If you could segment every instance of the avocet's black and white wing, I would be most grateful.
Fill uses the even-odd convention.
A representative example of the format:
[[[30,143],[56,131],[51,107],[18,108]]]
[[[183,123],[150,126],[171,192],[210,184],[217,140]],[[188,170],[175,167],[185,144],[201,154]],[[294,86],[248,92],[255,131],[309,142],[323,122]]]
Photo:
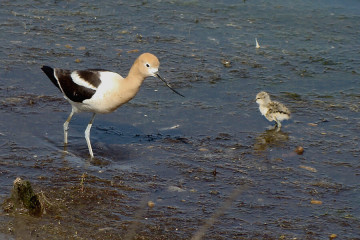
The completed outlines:
[[[107,70],[99,69],[93,69],[73,71],[62,69],[56,68],[52,68],[48,66],[44,66],[40,69],[44,72],[57,88],[59,88],[66,98],[74,102],[82,102],[87,99],[90,99],[95,93],[97,89],[101,83],[100,72],[108,72]]]

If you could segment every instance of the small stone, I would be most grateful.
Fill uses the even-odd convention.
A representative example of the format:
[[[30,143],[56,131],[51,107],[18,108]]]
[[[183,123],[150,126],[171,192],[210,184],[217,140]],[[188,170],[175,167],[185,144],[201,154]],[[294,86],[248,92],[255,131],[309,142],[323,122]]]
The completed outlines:
[[[185,190],[179,187],[175,186],[169,186],[168,189],[169,192],[185,192]]]
[[[215,190],[211,190],[209,193],[212,195],[219,195],[219,192]]]
[[[311,202],[309,203],[316,205],[321,205],[322,203],[322,201],[318,200],[311,200]]]
[[[222,63],[224,67],[228,68],[232,67],[231,62],[228,60],[223,59],[222,61],[221,59],[221,63]]]
[[[314,168],[309,166],[302,165],[298,166],[303,169],[307,170],[311,172],[315,172],[314,173],[318,171]]]
[[[156,204],[152,201],[148,201],[147,205],[148,205],[149,208],[153,208],[155,205]]]
[[[204,148],[200,148],[199,151],[204,152],[204,151],[208,151],[208,149]]]
[[[130,54],[131,53],[136,53],[140,51],[137,49],[132,49],[134,50],[130,50],[126,52]]]
[[[330,240],[332,240],[336,238],[337,236],[337,234],[331,234],[329,237]]]
[[[298,155],[302,155],[304,151],[304,148],[301,146],[297,146],[295,150],[295,151]]]

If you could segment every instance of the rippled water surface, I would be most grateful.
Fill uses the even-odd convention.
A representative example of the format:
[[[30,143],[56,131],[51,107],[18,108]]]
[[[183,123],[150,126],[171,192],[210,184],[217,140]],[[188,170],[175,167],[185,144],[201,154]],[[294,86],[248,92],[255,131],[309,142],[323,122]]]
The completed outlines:
[[[360,5],[359,1],[154,1],[5,1],[0,2],[0,182],[0,197],[1,203],[10,196],[13,182],[17,176],[31,181],[35,190],[45,196],[50,206],[41,218],[0,210],[0,237],[4,239],[299,239],[328,239],[336,235],[338,239],[360,239],[360,146],[359,142],[360,128]],[[68,69],[105,68],[125,76],[136,57],[144,52],[150,52],[158,56],[161,63],[160,72],[185,98],[176,95],[155,78],[147,78],[136,98],[112,114],[96,116],[91,135],[95,158],[90,160],[83,133],[91,114],[77,114],[70,123],[69,144],[64,150],[62,125],[72,109],[40,69],[43,64]],[[284,103],[292,112],[291,120],[284,122],[280,132],[269,131],[271,124],[260,113],[254,99],[257,93],[263,90],[269,92],[274,100]],[[300,145],[305,149],[301,156],[293,151]],[[255,48],[256,37],[261,47]]]

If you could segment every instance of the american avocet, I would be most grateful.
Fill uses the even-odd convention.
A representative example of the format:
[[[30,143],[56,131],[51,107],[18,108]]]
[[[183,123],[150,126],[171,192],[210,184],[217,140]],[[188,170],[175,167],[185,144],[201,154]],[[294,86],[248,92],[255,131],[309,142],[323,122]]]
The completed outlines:
[[[288,108],[283,105],[283,104],[276,101],[271,101],[269,94],[263,91],[256,95],[256,101],[259,105],[259,109],[261,113],[261,114],[265,116],[267,120],[272,121],[276,121],[276,124],[275,129],[276,127],[278,132],[281,128],[281,121],[290,119],[290,114],[291,114]]]
[[[68,144],[68,125],[74,113],[85,112],[92,112],[93,114],[89,123],[85,131],[85,137],[91,157],[94,157],[90,141],[90,131],[94,118],[97,113],[108,113],[112,112],[135,97],[144,79],[151,76],[156,77],[163,81],[169,88],[180,96],[184,96],[172,88],[169,83],[159,76],[158,69],[160,64],[157,57],[149,53],[144,53],[137,58],[131,68],[126,78],[121,77],[118,73],[100,69],[93,69],[72,71],[44,66],[41,68],[44,72],[57,88],[64,94],[64,98],[72,105],[72,110],[69,116],[63,125],[64,129],[64,144]]]

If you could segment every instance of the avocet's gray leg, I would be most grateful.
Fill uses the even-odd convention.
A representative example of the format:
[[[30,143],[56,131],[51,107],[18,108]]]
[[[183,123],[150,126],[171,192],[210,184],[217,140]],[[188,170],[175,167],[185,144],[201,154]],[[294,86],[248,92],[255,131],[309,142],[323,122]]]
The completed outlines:
[[[70,120],[71,120],[74,113],[74,111],[72,110],[69,116],[63,125],[64,129],[64,144],[67,144],[68,142],[68,131],[69,127],[68,127]]]
[[[277,132],[280,131],[281,127],[282,126],[280,121],[278,121],[275,117],[276,125],[276,130]]]
[[[85,131],[85,137],[88,147],[91,158],[93,158],[94,157],[91,145],[90,138],[90,132],[92,125],[94,119],[96,114],[94,113]]]

